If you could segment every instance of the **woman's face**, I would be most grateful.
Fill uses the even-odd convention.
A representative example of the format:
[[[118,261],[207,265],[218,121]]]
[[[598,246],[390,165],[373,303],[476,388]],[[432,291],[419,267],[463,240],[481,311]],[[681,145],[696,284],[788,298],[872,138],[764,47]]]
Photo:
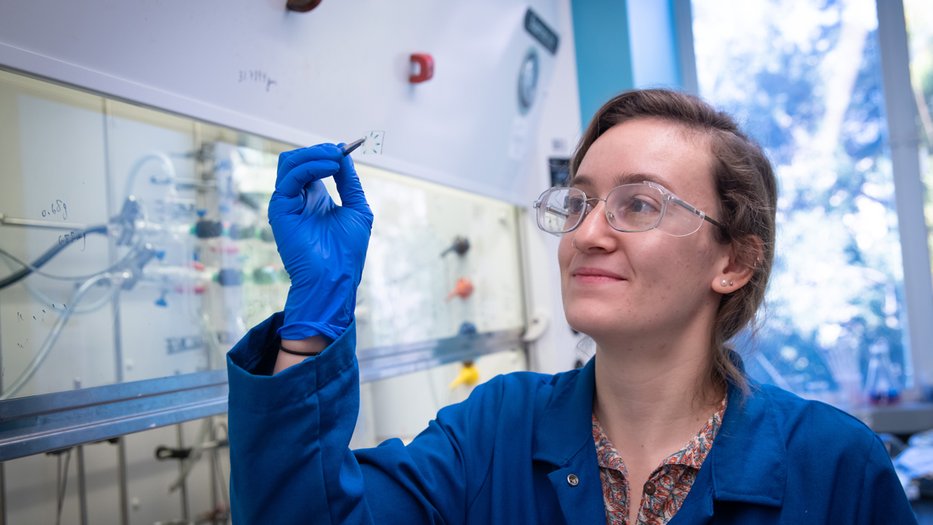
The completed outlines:
[[[562,237],[558,251],[564,308],[568,322],[575,329],[591,336],[600,344],[672,341],[690,332],[708,340],[722,289],[719,283],[729,262],[729,248],[715,240],[715,226],[705,221],[697,232],[684,237],[674,237],[658,229],[635,233],[624,233],[612,229],[607,222],[604,202],[599,202],[578,228]],[[571,184],[590,196],[604,199],[611,189],[621,184],[649,180],[657,183],[717,220],[719,207],[712,174],[713,161],[707,137],[661,119],[641,118],[614,126],[598,138],[587,151]]]

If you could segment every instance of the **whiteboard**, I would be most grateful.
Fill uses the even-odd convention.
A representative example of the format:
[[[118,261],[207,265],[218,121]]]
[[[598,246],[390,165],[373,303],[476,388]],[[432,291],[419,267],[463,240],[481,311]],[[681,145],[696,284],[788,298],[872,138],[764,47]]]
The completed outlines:
[[[328,0],[309,13],[288,12],[284,0],[168,0],[147,2],[38,0],[30,1],[0,0],[0,66],[36,74],[102,93],[295,144],[353,140],[375,130],[383,133],[383,149],[367,163],[512,202],[524,202],[519,188],[535,136],[541,100],[546,93],[555,57],[522,27],[529,7],[552,28],[567,26],[560,0],[476,0],[468,2],[349,0]],[[540,72],[536,99],[528,113],[519,108],[518,83],[524,58],[533,49],[539,58]],[[409,84],[409,55],[415,52],[431,53],[435,62],[434,78],[421,84]],[[558,54],[572,48],[561,43]]]

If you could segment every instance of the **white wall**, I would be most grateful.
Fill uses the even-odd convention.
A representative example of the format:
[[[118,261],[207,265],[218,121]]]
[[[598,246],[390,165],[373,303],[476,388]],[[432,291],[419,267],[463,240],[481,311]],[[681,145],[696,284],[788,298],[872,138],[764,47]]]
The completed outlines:
[[[554,60],[523,28],[523,18],[529,5],[550,25],[557,26],[560,0],[483,0],[453,3],[414,0],[387,2],[376,0],[326,1],[309,13],[286,12],[284,0],[169,0],[161,2],[137,2],[37,0],[32,2],[0,0],[0,64],[94,89],[98,91],[292,143],[309,144],[323,140],[348,142],[373,130],[385,131],[384,150],[376,165],[511,201],[516,200],[516,175],[525,161],[522,153],[533,146],[538,110],[522,115],[517,100],[518,73],[527,50],[539,51],[542,85],[550,78]],[[410,53],[427,52],[435,59],[435,78],[420,85],[408,84]]]

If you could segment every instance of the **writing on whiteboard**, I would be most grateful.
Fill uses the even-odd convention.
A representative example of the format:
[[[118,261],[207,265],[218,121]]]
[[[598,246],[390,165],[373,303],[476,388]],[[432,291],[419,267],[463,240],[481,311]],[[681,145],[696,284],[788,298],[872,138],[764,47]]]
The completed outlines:
[[[83,243],[82,244],[80,250],[82,252],[86,250],[86,242],[87,238],[85,233],[76,231],[72,231],[63,235],[59,235],[58,240],[58,245],[66,245],[79,240]]]
[[[57,199],[52,201],[49,207],[41,211],[41,216],[44,218],[59,217],[63,220],[68,220],[68,206],[62,199]]]
[[[238,82],[256,84],[262,85],[267,93],[278,82],[270,77],[265,71],[258,69],[238,70]]]

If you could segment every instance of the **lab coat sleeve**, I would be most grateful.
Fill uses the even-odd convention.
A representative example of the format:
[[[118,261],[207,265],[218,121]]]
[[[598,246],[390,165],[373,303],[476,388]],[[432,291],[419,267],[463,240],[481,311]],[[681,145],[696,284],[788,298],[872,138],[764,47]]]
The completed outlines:
[[[359,404],[359,384],[357,363],[355,357],[355,327],[351,326],[317,357],[310,358],[275,375],[270,375],[279,343],[275,330],[282,324],[282,314],[276,314],[250,331],[228,354],[229,403],[228,416],[231,471],[230,491],[232,519],[236,525],[275,523],[280,524],[304,523],[327,524],[371,523],[371,518],[363,497],[363,482],[360,469],[348,446],[357,419]]]
[[[374,448],[357,450],[355,454],[363,471],[366,484],[367,499],[376,524],[414,524],[440,523],[454,525],[466,522],[471,506],[481,488],[488,480],[496,435],[500,433],[496,426],[504,423],[499,411],[502,390],[500,381],[494,379],[476,388],[467,401],[443,408],[424,430],[407,445],[396,439],[391,439]]]
[[[917,519],[906,496],[905,492],[896,474],[888,454],[880,440],[876,438],[871,440],[871,445],[867,455],[865,471],[859,496],[859,523],[867,525],[917,525]]]
[[[348,447],[359,412],[359,378],[353,325],[318,356],[311,358],[270,377],[278,344],[275,331],[282,321],[278,314],[250,331],[228,354],[230,459],[231,463],[231,511],[235,525],[267,523],[283,524],[298,523],[333,524],[390,523],[457,523],[463,519],[468,498],[465,456],[478,454],[475,442],[468,451],[459,444],[472,420],[480,410],[473,402],[446,409],[408,447],[393,439],[378,447],[353,453]],[[487,461],[475,461],[474,469],[483,469]]]

